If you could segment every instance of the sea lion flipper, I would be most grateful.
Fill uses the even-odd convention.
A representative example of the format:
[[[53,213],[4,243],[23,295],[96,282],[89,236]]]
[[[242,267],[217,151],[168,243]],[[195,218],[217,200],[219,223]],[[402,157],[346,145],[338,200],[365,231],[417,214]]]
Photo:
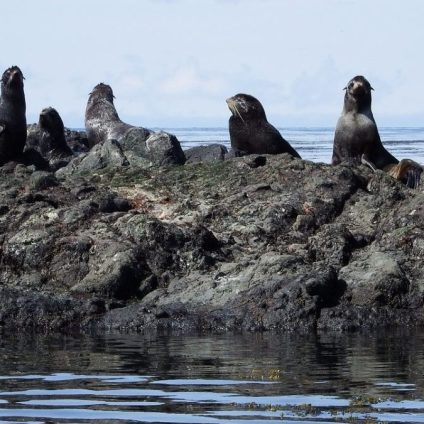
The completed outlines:
[[[369,167],[375,172],[376,172],[377,168],[375,166],[368,158],[365,154],[362,154],[361,157],[361,163]]]
[[[420,182],[421,176],[423,169],[421,165],[414,161],[409,159],[402,159],[399,163],[390,165],[387,169],[388,173],[393,177],[399,181],[403,182],[407,187],[415,189],[417,188]]]
[[[421,174],[423,170],[421,166],[415,162],[411,161],[410,166],[406,169],[405,174],[403,179],[406,179],[406,185],[410,188],[416,189],[418,186],[420,182],[421,176]]]

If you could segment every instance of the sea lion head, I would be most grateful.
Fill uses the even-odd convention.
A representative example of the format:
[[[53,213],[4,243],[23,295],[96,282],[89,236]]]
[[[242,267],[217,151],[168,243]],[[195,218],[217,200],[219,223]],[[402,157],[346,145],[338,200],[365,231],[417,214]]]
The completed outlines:
[[[23,83],[24,77],[19,67],[17,66],[12,66],[4,71],[1,81],[1,86],[2,90],[10,90],[23,89]]]
[[[360,76],[356,76],[350,80],[344,90],[346,90],[345,97],[345,101],[352,106],[356,104],[357,108],[367,107],[371,105],[371,92],[373,89],[368,80],[364,77],[359,75]]]
[[[265,111],[261,103],[254,97],[250,95],[246,94],[239,93],[234,96],[227,99],[226,101],[228,106],[234,117],[239,118],[244,122],[250,119],[266,119]]]
[[[113,104],[113,99],[115,98],[113,94],[112,88],[108,85],[103,83],[98,83],[93,89],[89,96],[89,101],[91,100],[93,101],[105,99],[106,100]]]
[[[108,84],[100,83],[94,87],[89,96],[85,113],[85,124],[89,146],[91,147],[110,136],[116,126],[122,124],[113,102],[114,97],[112,89]],[[111,138],[116,138],[116,134]]]
[[[42,110],[39,117],[39,125],[41,129],[50,132],[64,132],[64,125],[62,120],[58,112],[52,107],[47,107]]]

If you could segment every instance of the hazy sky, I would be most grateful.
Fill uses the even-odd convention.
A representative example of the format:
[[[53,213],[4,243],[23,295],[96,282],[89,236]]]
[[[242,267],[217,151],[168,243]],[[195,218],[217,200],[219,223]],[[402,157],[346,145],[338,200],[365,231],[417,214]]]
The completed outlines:
[[[424,125],[424,48],[424,1],[419,0],[145,0],[2,0],[0,21],[0,72],[12,65],[20,66],[26,78],[25,83],[28,122],[36,121],[42,108],[52,106],[58,109],[67,127],[83,127],[85,108],[89,92],[99,82],[110,83],[116,96],[115,105],[122,120],[147,127],[227,126],[230,113],[224,99],[240,92],[252,94],[262,102],[271,123],[282,127],[307,125],[334,126],[341,111],[343,99],[343,88],[351,77],[361,74],[368,78],[375,90],[373,94],[373,112],[379,126]]]

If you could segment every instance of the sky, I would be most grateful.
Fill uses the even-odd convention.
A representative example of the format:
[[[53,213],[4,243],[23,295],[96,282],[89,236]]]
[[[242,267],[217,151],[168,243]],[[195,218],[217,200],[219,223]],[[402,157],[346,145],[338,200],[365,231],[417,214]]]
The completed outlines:
[[[24,73],[28,123],[36,122],[42,108],[51,106],[57,109],[67,127],[82,128],[88,95],[96,83],[103,82],[111,86],[115,95],[115,106],[122,120],[131,124],[151,128],[227,126],[230,113],[224,100],[240,92],[253,95],[263,103],[269,121],[279,127],[306,126],[335,126],[343,105],[343,88],[354,75],[364,75],[373,87],[373,113],[379,126],[424,126],[424,56],[422,46],[424,42],[424,0],[86,0],[3,0],[0,9],[0,72],[13,65],[18,65]]]

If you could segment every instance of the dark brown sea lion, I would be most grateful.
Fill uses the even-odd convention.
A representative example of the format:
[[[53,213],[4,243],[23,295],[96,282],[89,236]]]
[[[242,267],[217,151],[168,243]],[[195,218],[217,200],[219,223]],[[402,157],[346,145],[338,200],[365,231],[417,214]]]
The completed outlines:
[[[368,81],[362,76],[357,76],[350,80],[345,90],[343,111],[337,123],[334,140],[332,162],[333,166],[342,162],[348,162],[354,164],[366,164],[374,170],[379,169],[385,171],[411,188],[417,188],[423,168],[417,163],[409,159],[398,160],[386,150],[381,141],[371,108],[371,93],[373,89]]]
[[[12,66],[5,71],[2,76],[1,83],[0,112],[0,165],[18,158],[22,155],[26,140],[27,133],[26,118],[26,105],[24,92],[23,75],[18,66]]]
[[[49,107],[42,110],[39,117],[40,139],[39,143],[40,149],[40,153],[49,160],[53,158],[70,156],[73,154],[65,139],[65,131],[63,122],[58,112],[53,107]]]
[[[56,109],[49,107],[42,110],[39,117],[39,121],[37,125],[33,124],[28,126],[27,131],[27,139],[24,153],[28,155],[31,151],[31,155],[37,152],[47,165],[49,170],[54,171],[61,167],[65,166],[73,157],[73,153],[71,149],[68,145],[65,138],[65,131],[62,119]]]
[[[232,115],[229,120],[229,129],[231,145],[235,152],[258,154],[271,154],[288,153],[295,157],[301,157],[292,146],[283,138],[278,130],[267,121],[266,115],[263,106],[257,99],[250,95],[244,94],[238,94],[226,100]]]
[[[123,138],[127,131],[135,127],[121,121],[113,103],[114,95],[111,87],[103,82],[94,87],[93,91],[90,93],[86,109],[85,118],[85,124],[89,146],[91,147],[101,142],[111,139],[115,139],[119,141]],[[146,129],[147,136],[150,132]]]

